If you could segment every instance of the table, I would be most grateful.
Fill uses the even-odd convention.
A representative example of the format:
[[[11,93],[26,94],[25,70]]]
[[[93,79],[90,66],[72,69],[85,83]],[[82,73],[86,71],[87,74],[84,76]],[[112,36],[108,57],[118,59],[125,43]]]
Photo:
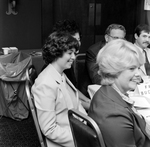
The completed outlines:
[[[28,54],[32,56],[32,63],[34,66],[37,72],[38,75],[40,72],[41,72],[42,68],[44,65],[44,61],[42,55],[42,50],[40,49],[31,49],[29,50],[20,50],[23,52]]]
[[[101,86],[101,85],[94,84],[92,85],[88,85],[88,92],[91,99],[92,99],[92,98],[96,92]]]
[[[22,52],[23,52],[32,56],[32,64],[34,65],[38,75],[41,71],[42,69],[42,68],[44,65],[44,61],[42,55],[42,49],[28,49],[24,50],[18,50]],[[3,53],[1,49],[0,51],[0,55],[3,55]]]

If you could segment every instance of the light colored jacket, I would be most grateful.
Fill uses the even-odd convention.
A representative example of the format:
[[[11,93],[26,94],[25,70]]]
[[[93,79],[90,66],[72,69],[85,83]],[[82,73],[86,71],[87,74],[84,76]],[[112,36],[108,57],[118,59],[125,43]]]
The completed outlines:
[[[64,85],[62,81],[63,80],[61,76],[54,68],[50,63],[42,72],[35,81],[35,83],[32,88],[32,92],[34,96],[36,108],[37,108],[37,112],[40,126],[43,133],[46,137],[46,142],[47,140],[48,147],[74,147],[74,144],[68,118],[68,110],[74,108],[74,107],[84,113],[86,113],[80,102],[78,97],[78,93],[76,89],[66,76],[64,75],[66,79],[66,83],[72,88],[75,93],[76,101],[76,105],[72,102],[71,98],[68,94]]]

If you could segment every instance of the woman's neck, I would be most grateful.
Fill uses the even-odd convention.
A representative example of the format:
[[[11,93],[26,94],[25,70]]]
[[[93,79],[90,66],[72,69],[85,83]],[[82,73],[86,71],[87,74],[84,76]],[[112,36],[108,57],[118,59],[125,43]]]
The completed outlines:
[[[113,83],[112,86],[112,87],[118,91],[123,94],[126,94],[126,92],[120,89],[117,85],[118,84]]]
[[[59,72],[62,76],[63,72],[63,71],[60,67],[55,61],[53,64],[52,62],[52,66],[58,71],[58,74]]]

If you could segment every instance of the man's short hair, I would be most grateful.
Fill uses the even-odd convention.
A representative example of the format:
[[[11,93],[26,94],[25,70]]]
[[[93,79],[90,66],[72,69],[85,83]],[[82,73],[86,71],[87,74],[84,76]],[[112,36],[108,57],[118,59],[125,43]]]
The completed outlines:
[[[119,24],[112,24],[108,26],[105,32],[105,34],[111,35],[110,34],[111,30],[115,29],[119,29],[123,31],[125,34],[126,36],[126,31],[125,27]]]
[[[138,37],[140,35],[142,31],[149,33],[150,33],[150,27],[146,24],[140,24],[135,28],[134,33],[135,35],[136,33]]]

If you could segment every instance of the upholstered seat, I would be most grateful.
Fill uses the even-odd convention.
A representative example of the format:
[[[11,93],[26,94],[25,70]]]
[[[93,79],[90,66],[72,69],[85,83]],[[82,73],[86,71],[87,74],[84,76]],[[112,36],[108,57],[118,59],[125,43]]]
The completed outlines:
[[[87,90],[88,85],[92,84],[91,83],[90,77],[89,77],[87,69],[85,65],[85,62],[86,54],[84,53],[80,54],[77,55],[73,65],[75,75],[77,83],[77,88],[85,95],[89,97]]]

